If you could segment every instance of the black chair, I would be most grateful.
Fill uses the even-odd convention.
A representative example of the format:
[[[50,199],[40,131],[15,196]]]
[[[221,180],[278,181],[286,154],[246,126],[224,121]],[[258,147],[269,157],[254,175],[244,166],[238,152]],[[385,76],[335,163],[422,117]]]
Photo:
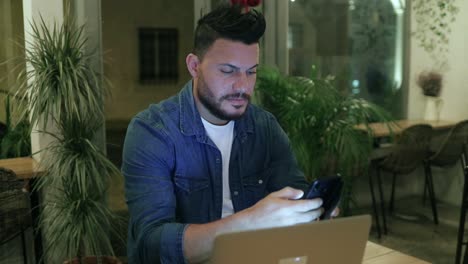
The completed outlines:
[[[394,206],[395,186],[397,175],[405,175],[414,171],[417,167],[421,166],[428,157],[429,153],[429,148],[432,136],[432,127],[429,125],[420,124],[422,125],[414,125],[403,130],[400,135],[397,136],[389,154],[381,159],[373,162],[375,164],[377,181],[380,197],[381,211],[383,223],[384,234],[387,234],[387,230],[384,195],[381,177],[381,171],[389,172],[393,174],[391,194],[389,209],[393,213]],[[435,201],[433,192],[430,192],[432,206],[434,217],[434,222],[438,224],[437,213],[435,206]],[[371,191],[373,194],[373,184],[370,182]],[[432,181],[428,183],[432,185]]]
[[[463,195],[461,205],[460,219],[456,253],[456,263],[460,263],[462,246],[467,244],[467,242],[463,242],[464,229],[466,209],[468,207],[467,194],[467,184],[468,174],[466,150],[466,145],[468,141],[468,120],[465,120],[456,124],[443,140],[438,150],[434,152],[434,154],[430,156],[425,164],[426,179],[432,183],[432,167],[438,167],[442,168],[453,167],[460,160],[465,181]],[[433,192],[431,184],[426,184],[424,190],[424,196],[426,195],[426,191]],[[465,262],[468,262],[468,259],[465,258]]]
[[[465,251],[463,259],[463,263],[466,264],[468,263],[468,251],[466,247],[468,243],[467,241],[463,241],[464,239],[465,225],[466,214],[468,205],[468,163],[467,165],[468,153],[465,148],[462,158],[462,163],[464,174],[464,183],[462,199],[459,225],[458,229],[458,233],[456,253],[456,264],[461,263],[461,258],[462,246],[465,246]]]
[[[32,224],[30,213],[28,194],[25,190],[23,181],[17,179],[15,173],[8,169],[0,167],[0,246],[10,241],[19,236],[21,236],[24,263],[27,264],[27,255],[25,234],[25,230],[33,225]]]

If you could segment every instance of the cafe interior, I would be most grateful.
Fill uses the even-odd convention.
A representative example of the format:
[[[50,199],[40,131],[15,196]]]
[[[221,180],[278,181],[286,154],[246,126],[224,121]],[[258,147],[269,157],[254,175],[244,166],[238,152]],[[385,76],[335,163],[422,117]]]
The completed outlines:
[[[265,0],[252,7],[265,15],[267,26],[265,34],[260,43],[260,68],[257,77],[258,92],[253,100],[273,113],[291,138],[293,147],[309,144],[322,140],[319,151],[299,155],[311,155],[310,159],[297,156],[309,180],[331,173],[341,173],[348,186],[341,198],[339,217],[367,214],[373,216],[363,263],[468,263],[465,251],[468,238],[465,234],[465,217],[468,206],[468,167],[467,163],[468,123],[468,33],[468,1],[460,0],[435,1],[417,0]],[[43,180],[61,165],[71,167],[63,155],[49,147],[64,144],[66,136],[54,136],[72,134],[58,120],[67,114],[63,109],[66,99],[56,107],[52,106],[54,94],[46,88],[29,97],[22,95],[21,86],[40,89],[31,64],[41,61],[30,57],[40,56],[34,43],[44,28],[62,25],[71,18],[83,29],[81,34],[88,40],[81,51],[90,55],[86,63],[109,93],[96,93],[99,101],[88,104],[82,97],[72,104],[97,113],[99,126],[93,131],[92,140],[103,155],[96,154],[99,159],[111,161],[105,171],[104,204],[119,220],[119,224],[107,238],[113,250],[106,263],[127,263],[126,241],[129,212],[125,201],[123,176],[119,172],[122,161],[122,149],[127,127],[132,117],[149,106],[178,93],[190,77],[185,64],[185,56],[191,52],[196,20],[225,0],[144,0],[126,1],[104,0],[0,0],[0,263],[62,263],[66,259],[53,253],[54,243],[65,244],[44,223],[67,227],[59,223],[63,214],[54,214],[55,222],[44,216],[50,209],[45,204],[54,197],[45,185],[56,184],[54,180]],[[323,117],[312,111],[293,114],[298,108],[288,107],[284,98],[293,98],[299,104],[309,105],[321,102],[320,97],[301,101],[284,87],[275,87],[283,96],[269,105],[258,99],[274,85],[268,82],[267,75],[286,81],[308,78],[311,89],[333,93],[338,101],[322,103],[337,115]],[[290,118],[312,118],[323,125],[310,124],[306,132],[298,136]],[[42,103],[51,119],[24,118],[23,113],[32,113]],[[323,139],[338,143],[322,148]],[[349,128],[346,133],[331,133],[342,128]],[[78,242],[78,253],[82,254],[83,245]],[[341,128],[332,128],[332,124],[342,124]],[[357,148],[364,150],[356,156]]]

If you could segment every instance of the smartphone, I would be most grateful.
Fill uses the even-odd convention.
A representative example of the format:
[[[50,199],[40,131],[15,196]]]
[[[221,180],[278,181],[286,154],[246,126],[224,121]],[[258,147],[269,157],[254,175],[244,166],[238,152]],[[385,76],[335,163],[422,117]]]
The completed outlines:
[[[323,202],[322,206],[324,210],[323,214],[320,217],[320,219],[329,219],[331,216],[331,214],[338,204],[341,196],[341,192],[343,187],[343,181],[340,175],[338,174],[333,176],[328,177],[320,178],[312,182],[308,191],[304,197],[304,199],[322,198]]]

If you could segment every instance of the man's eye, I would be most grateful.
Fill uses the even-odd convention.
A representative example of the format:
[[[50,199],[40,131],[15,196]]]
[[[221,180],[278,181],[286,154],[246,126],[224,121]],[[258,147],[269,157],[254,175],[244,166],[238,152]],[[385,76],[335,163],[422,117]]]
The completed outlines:
[[[233,73],[235,71],[232,69],[220,69],[221,72],[227,74]]]
[[[254,71],[250,71],[246,72],[249,74],[247,75],[253,75],[257,73],[256,70],[252,70]]]

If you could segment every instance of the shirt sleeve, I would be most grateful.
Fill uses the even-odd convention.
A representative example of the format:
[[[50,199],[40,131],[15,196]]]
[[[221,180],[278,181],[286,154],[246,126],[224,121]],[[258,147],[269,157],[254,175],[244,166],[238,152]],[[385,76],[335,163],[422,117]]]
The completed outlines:
[[[271,115],[269,118],[269,132],[268,139],[270,147],[271,157],[272,162],[270,167],[272,174],[271,180],[269,184],[269,188],[272,192],[278,190],[287,186],[306,191],[309,188],[303,172],[299,167],[298,163],[292,148],[288,137],[275,118]]]
[[[176,200],[171,175],[174,165],[173,147],[166,133],[159,126],[141,118],[136,117],[130,123],[125,140],[123,154],[122,172],[125,178],[125,192],[130,215],[128,235],[128,247],[129,263],[185,263],[183,252],[183,235],[187,225],[175,222]]]

